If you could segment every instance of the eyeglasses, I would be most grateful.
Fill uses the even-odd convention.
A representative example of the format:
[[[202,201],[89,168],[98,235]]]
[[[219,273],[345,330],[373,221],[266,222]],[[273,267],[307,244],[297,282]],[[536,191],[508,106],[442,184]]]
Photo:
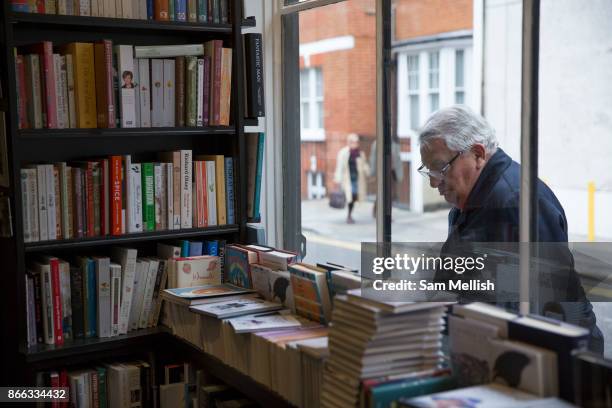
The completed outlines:
[[[439,170],[430,170],[426,169],[424,164],[421,164],[417,171],[423,176],[440,180],[444,178],[446,174],[449,170],[452,163],[465,151],[460,151],[448,162]]]

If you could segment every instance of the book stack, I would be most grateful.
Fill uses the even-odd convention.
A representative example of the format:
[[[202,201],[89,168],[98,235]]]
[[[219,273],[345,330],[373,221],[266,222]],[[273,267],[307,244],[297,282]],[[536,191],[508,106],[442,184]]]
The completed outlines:
[[[28,242],[89,237],[215,226],[235,223],[234,207],[233,158],[220,155],[197,156],[192,163],[192,150],[159,153],[159,162],[134,162],[131,155],[113,156],[92,160],[28,165],[21,169],[22,197],[24,229],[24,241]]]
[[[232,49],[223,47],[223,40],[211,40],[203,44],[191,44],[152,46],[113,45],[112,40],[101,40],[94,43],[81,42],[58,46],[49,41],[15,49],[19,129],[110,128],[124,128],[229,126],[230,116]]]
[[[435,370],[441,362],[441,333],[444,327],[445,303],[395,303],[379,301],[361,295],[361,290],[357,289],[335,297],[332,325],[329,335],[330,356],[326,364],[321,402],[323,407],[354,406],[359,400],[360,383],[365,379]]]
[[[83,338],[102,337],[112,337],[125,334],[129,331],[156,326],[159,319],[161,304],[160,293],[166,285],[168,263],[165,259],[152,257],[137,258],[136,249],[114,248],[111,257],[98,256],[94,257],[78,256],[70,263],[57,257],[44,257],[30,262],[26,279],[27,319],[28,345],[32,346],[38,343],[53,344],[60,347],[66,341]]]
[[[230,0],[156,0],[152,1],[142,0],[124,0],[120,3],[113,0],[53,0],[49,1],[11,0],[12,10],[18,12],[66,15],[149,20],[228,24],[231,20]]]

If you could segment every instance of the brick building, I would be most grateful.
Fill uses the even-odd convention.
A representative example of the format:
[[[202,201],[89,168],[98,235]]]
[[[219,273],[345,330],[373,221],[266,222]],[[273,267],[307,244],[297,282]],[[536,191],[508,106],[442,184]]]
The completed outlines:
[[[368,156],[376,132],[376,31],[375,0],[348,0],[336,4],[300,13],[300,70],[302,199],[323,197],[334,187],[333,180],[337,152],[344,146],[349,133],[359,133],[362,148]],[[415,171],[410,151],[415,149],[414,132],[431,112],[439,107],[457,102],[469,103],[468,79],[469,64],[465,63],[471,55],[472,0],[395,0],[393,8],[393,52],[396,62],[396,102],[400,113],[394,133],[399,136],[404,176],[398,192],[397,200],[418,212],[438,204],[439,198],[428,196],[421,179],[413,183]],[[463,78],[456,73],[460,64],[463,71]],[[375,191],[373,181],[369,193]]]

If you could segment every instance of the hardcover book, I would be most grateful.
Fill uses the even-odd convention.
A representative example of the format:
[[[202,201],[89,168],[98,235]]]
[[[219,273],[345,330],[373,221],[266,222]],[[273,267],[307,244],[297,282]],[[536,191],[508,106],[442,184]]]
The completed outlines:
[[[236,298],[226,301],[217,302],[208,304],[204,304],[192,306],[188,309],[193,312],[215,317],[221,319],[249,314],[267,312],[282,309],[281,305],[261,299],[246,296],[242,298]]]
[[[131,128],[136,127],[136,98],[134,78],[134,66],[133,47],[129,45],[118,45],[114,47],[117,60],[118,72],[120,88],[121,118],[121,127],[126,128]]]

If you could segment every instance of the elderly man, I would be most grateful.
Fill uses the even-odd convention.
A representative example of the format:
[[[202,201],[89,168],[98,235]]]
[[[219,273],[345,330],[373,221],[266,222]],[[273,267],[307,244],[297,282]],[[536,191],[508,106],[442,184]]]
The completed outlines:
[[[494,131],[484,118],[462,105],[458,105],[437,111],[428,120],[422,129],[419,137],[422,162],[419,172],[428,178],[432,188],[436,188],[453,207],[449,214],[449,234],[442,251],[452,250],[453,245],[469,242],[482,242],[495,243],[519,241],[519,216],[520,166],[509,157],[498,145]],[[566,245],[568,238],[567,222],[563,208],[551,190],[542,182],[538,180],[537,195],[539,207],[537,225],[538,242],[559,243],[552,252],[544,255],[568,266],[563,274],[551,275],[561,282],[554,282],[556,293],[555,305],[550,308],[557,312],[560,306],[563,313],[547,313],[546,306],[539,312],[557,317],[564,316],[567,321],[581,325],[591,330],[590,349],[603,352],[603,341],[601,333],[597,327],[592,307],[587,299],[573,266],[573,258]],[[438,273],[436,279],[453,279],[448,274]]]

